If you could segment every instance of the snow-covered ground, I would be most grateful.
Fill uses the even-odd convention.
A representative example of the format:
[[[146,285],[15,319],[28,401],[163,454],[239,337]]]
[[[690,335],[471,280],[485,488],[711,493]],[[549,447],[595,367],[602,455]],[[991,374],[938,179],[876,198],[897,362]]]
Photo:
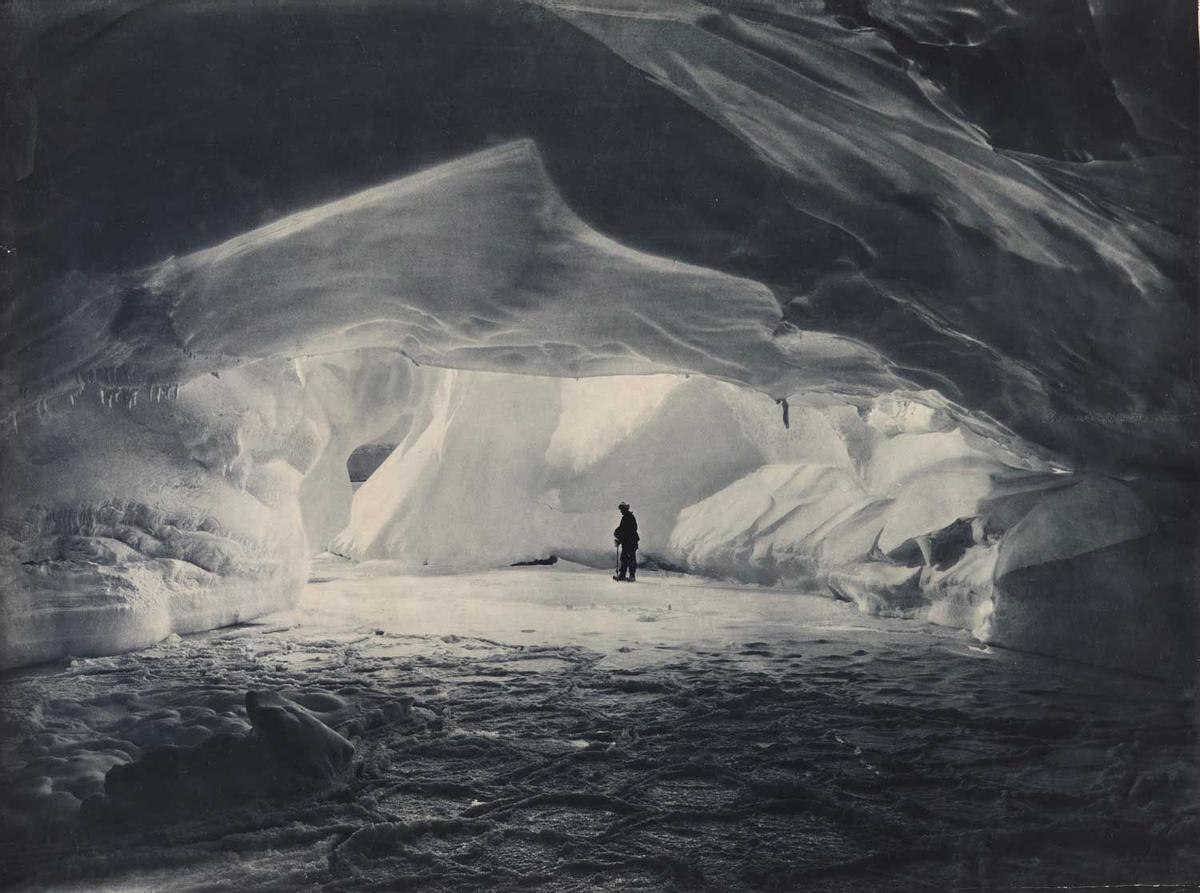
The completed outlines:
[[[0,883],[27,890],[328,889],[934,889],[1138,883],[1180,884],[1200,878],[1193,701],[1164,683],[979,645],[960,632],[911,621],[866,616],[830,599],[644,571],[637,585],[616,584],[603,572],[566,564],[455,575],[388,576],[388,564],[319,559],[297,609],[246,625],[168,641],[144,651],[22,671],[2,679],[4,841]],[[276,692],[310,711],[292,710],[317,757],[337,755],[317,772],[282,769],[256,750],[243,702],[250,690]],[[345,744],[322,723],[355,743],[353,759],[342,769]],[[263,694],[253,702],[263,714],[281,702]]]

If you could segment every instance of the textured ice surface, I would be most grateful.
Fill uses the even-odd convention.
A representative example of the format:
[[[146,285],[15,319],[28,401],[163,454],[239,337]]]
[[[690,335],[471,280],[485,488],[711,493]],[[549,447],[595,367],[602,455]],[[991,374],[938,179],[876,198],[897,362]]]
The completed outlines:
[[[28,890],[393,888],[401,884],[432,890],[543,889],[747,890],[775,886],[821,891],[1039,885],[1184,884],[1200,870],[1194,827],[1198,777],[1190,699],[1160,683],[972,644],[963,634],[896,619],[863,616],[827,599],[646,572],[634,587],[570,565],[450,576],[375,577],[362,565],[322,558],[296,610],[253,625],[170,641],[136,654],[76,661],[0,680],[0,718],[8,732],[0,765],[0,813],[11,848],[0,863],[0,883]],[[222,751],[228,738],[248,735],[245,692],[275,690],[356,744],[352,765],[332,784],[270,785],[217,760],[204,788],[176,784],[154,805],[116,820],[79,802],[104,790],[104,772],[141,763],[164,745]]]
[[[252,726],[278,759],[304,775],[323,780],[329,780],[335,777],[349,765],[354,754],[354,745],[328,726],[302,705],[271,691],[249,691],[246,700],[246,711]],[[337,698],[329,697],[334,704],[340,703]]]
[[[845,27],[827,14],[835,4],[770,4],[745,14],[713,13],[704,5],[654,7],[632,19],[604,2],[571,4],[562,14],[785,172],[796,209],[852,233],[867,262],[848,259],[785,306],[785,318],[803,329],[818,322],[832,331],[850,329],[902,367],[932,369],[954,381],[946,395],[990,413],[1036,441],[1096,460],[1164,462],[1166,450],[1181,450],[1193,394],[1178,364],[1194,347],[1178,326],[1192,326],[1193,313],[1168,260],[1182,245],[1141,203],[1096,203],[1087,172],[1071,186],[1043,174],[1040,159],[1000,152],[925,69],[910,64],[885,28]],[[1024,5],[1045,9],[1068,4],[939,4],[866,3],[863,7],[902,32],[933,43],[978,42],[1009,27]],[[1140,194],[1155,191],[1129,162],[1120,166]],[[1145,27],[1158,34],[1170,28],[1165,16]],[[1115,13],[1119,4],[1096,3],[1095,8]]]
[[[237,622],[291,604],[306,576],[308,559],[348,519],[351,491],[345,464],[352,449],[421,412],[426,376],[395,351],[362,351],[312,359],[266,361],[196,378],[179,387],[156,389],[139,401],[128,388],[120,399],[92,386],[72,406],[0,436],[0,485],[5,495],[0,535],[0,667],[64,657],[108,654],[153,643],[172,632],[191,632]]]

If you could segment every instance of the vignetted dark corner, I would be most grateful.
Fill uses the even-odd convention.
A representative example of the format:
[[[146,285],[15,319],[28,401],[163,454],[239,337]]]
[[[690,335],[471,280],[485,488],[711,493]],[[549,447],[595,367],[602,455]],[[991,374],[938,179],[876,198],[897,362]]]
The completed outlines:
[[[1187,0],[646,0],[383,2],[379,0],[11,0],[2,7],[0,145],[0,885],[29,890],[358,889],[499,890],[990,890],[1200,883],[1195,692],[1197,615],[1196,18]]]

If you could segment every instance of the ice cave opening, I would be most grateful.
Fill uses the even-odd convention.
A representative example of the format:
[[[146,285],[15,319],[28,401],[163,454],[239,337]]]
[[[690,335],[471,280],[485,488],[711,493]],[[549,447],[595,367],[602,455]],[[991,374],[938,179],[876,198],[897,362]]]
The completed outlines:
[[[1156,884],[1200,876],[1195,719],[1197,518],[1195,28],[1184,0],[804,0],[800,2],[170,2],[70,0],[2,5],[0,82],[0,883],[40,889],[923,889]],[[639,516],[645,569],[636,587],[612,582],[612,537],[621,499]]]
[[[96,281],[75,273],[16,304],[27,325],[9,335],[10,407],[4,434],[3,666],[115,652],[265,614],[294,602],[315,549],[412,568],[476,568],[556,554],[603,566],[612,508],[620,497],[637,501],[647,533],[643,552],[672,567],[743,581],[824,592],[871,612],[918,618],[970,631],[980,641],[1155,675],[1171,675],[1189,666],[1193,609],[1188,596],[1186,486],[1161,486],[1136,468],[1150,430],[1089,415],[1073,424],[1104,428],[1103,442],[1080,433],[1077,450],[1040,446],[989,415],[914,384],[896,363],[857,338],[802,328],[782,318],[774,293],[758,282],[631,249],[591,229],[563,203],[529,140],[488,149],[275,221],[193,254]],[[352,494],[346,464],[358,446],[397,443],[387,460]],[[1055,407],[1018,369],[1012,385]]]
[[[1,772],[0,829],[22,848],[0,876],[85,890],[307,885],[314,876],[388,888],[407,872],[431,889],[493,887],[522,865],[540,866],[550,890],[570,875],[646,877],[646,889],[693,888],[701,876],[752,888],[793,876],[819,890],[830,863],[857,882],[911,884],[963,872],[961,849],[889,844],[912,813],[921,841],[1021,827],[1031,842],[1079,820],[1139,811],[1130,852],[1065,843],[1032,863],[1003,835],[986,853],[1014,877],[1185,876],[1191,863],[1162,856],[1192,828],[1178,813],[1195,783],[1179,718],[1191,702],[1153,676],[1179,675],[1168,611],[1152,611],[1157,522],[1135,488],[1111,476],[1077,471],[962,424],[935,394],[795,395],[785,401],[708,375],[665,373],[568,378],[421,366],[394,348],[369,348],[315,357],[258,361],[196,378],[144,402],[125,390],[30,420],[19,441],[72,498],[114,480],[137,502],[91,501],[85,511],[41,515],[18,572],[42,584],[36,611],[5,620],[6,654],[58,664],[6,673],[2,716],[15,733]],[[638,510],[645,567],[635,588],[610,581],[615,502],[624,497]],[[790,856],[761,868],[730,850],[707,853],[710,838],[741,853],[773,840]],[[640,823],[684,830],[669,859],[658,839],[640,856]],[[904,793],[911,770],[957,787]],[[210,506],[211,516],[169,506],[173,497]],[[890,853],[886,867],[863,866],[863,852]],[[1130,734],[1154,736],[1152,747],[1120,744]],[[509,567],[554,555],[555,567]]]
[[[618,499],[634,500],[641,520],[643,560],[656,567],[794,591],[817,592],[852,603],[864,613],[915,619],[968,631],[978,641],[1159,675],[1178,671],[1159,649],[1183,615],[1151,608],[1162,576],[1136,581],[1152,563],[1157,522],[1134,488],[1110,476],[1079,472],[968,429],[939,407],[937,395],[890,393],[854,403],[828,395],[801,395],[788,403],[712,377],[664,374],[571,379],[409,367],[424,389],[420,412],[407,411],[366,449],[376,465],[348,501],[334,507],[326,491],[301,503],[311,547],[394,572],[461,571],[558,557],[599,569],[612,567],[611,533]],[[1136,654],[1138,641],[1158,642],[1148,663]]]
[[[69,494],[82,508],[43,511],[8,543],[22,558],[9,567],[24,587],[8,591],[4,654],[7,665],[112,653],[152,644],[172,632],[190,632],[241,621],[294,604],[314,554],[328,551],[387,573],[464,572],[554,556],[598,569],[610,567],[615,503],[632,500],[641,519],[643,561],[658,567],[846,600],[865,613],[908,618],[966,630],[978,641],[1156,675],[1174,674],[1188,651],[1164,649],[1182,626],[1156,569],[1166,548],[1156,520],[1134,486],[1104,474],[1078,472],[963,425],[932,394],[890,393],[852,401],[833,395],[799,394],[786,401],[704,375],[658,374],[569,378],[446,369],[420,365],[394,349],[373,348],[294,360],[264,360],[198,378],[142,402],[126,387],[41,417],[15,432],[30,457],[20,478],[33,492]],[[374,469],[355,488],[347,469],[366,452]],[[171,511],[169,498],[181,491],[190,505]],[[118,485],[123,499],[101,496]]]

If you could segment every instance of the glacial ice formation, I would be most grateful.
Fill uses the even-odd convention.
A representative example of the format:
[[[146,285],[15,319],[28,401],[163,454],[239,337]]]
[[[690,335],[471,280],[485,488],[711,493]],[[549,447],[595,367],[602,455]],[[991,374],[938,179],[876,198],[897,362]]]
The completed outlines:
[[[119,2],[16,9],[3,164],[15,214],[3,216],[6,302],[0,324],[0,666],[121,650],[288,605],[316,548],[440,568],[538,557],[548,549],[601,560],[616,491],[643,504],[648,550],[695,569],[767,582],[825,586],[871,610],[898,611],[973,630],[985,640],[1157,673],[1184,653],[1195,620],[1189,601],[1195,471],[1194,32],[1179,36],[1181,0],[1139,19],[1119,0],[901,4],[879,0],[755,4],[546,2],[486,16],[471,4],[430,7],[364,2],[338,12],[299,0],[241,10]],[[400,446],[352,500],[344,463],[357,446],[390,438]],[[630,404],[610,385],[576,376],[652,375]],[[1044,72],[1046,86],[1024,116],[1004,114]],[[1134,26],[1164,52],[1151,54],[1122,36]]]
[[[828,591],[867,612],[917,618],[970,631],[982,641],[1160,675],[1179,672],[1189,655],[1186,608],[1165,568],[1180,567],[1147,505],[1129,486],[1104,475],[1070,472],[975,435],[928,406],[890,394],[860,408],[826,399],[795,406],[786,430],[772,399],[745,389],[703,378],[621,376],[583,381],[446,371],[430,402],[431,410],[355,495],[349,526],[333,540],[332,549],[354,559],[387,559],[392,570],[459,570],[557,554],[603,567],[618,497],[631,498],[640,522],[643,556],[662,564],[749,582]],[[1161,568],[1143,556],[1154,551]]]
[[[628,250],[585,227],[557,198],[529,142],[507,145],[283,220],[208,250],[100,286],[77,313],[34,313],[9,335],[9,379],[50,381],[47,392],[16,387],[4,440],[9,542],[3,615],[6,665],[135,647],[165,636],[235,621],[287,604],[307,565],[299,500],[308,505],[307,532],[318,543],[333,531],[348,494],[344,463],[353,448],[393,427],[418,395],[408,361],[571,375],[682,367],[785,392],[825,388],[828,370],[839,369],[849,390],[869,390],[898,382],[879,357],[843,338],[779,329],[770,292],[758,284]],[[353,353],[383,350],[394,366],[384,369]],[[449,241],[465,257],[451,266],[440,263]]]

